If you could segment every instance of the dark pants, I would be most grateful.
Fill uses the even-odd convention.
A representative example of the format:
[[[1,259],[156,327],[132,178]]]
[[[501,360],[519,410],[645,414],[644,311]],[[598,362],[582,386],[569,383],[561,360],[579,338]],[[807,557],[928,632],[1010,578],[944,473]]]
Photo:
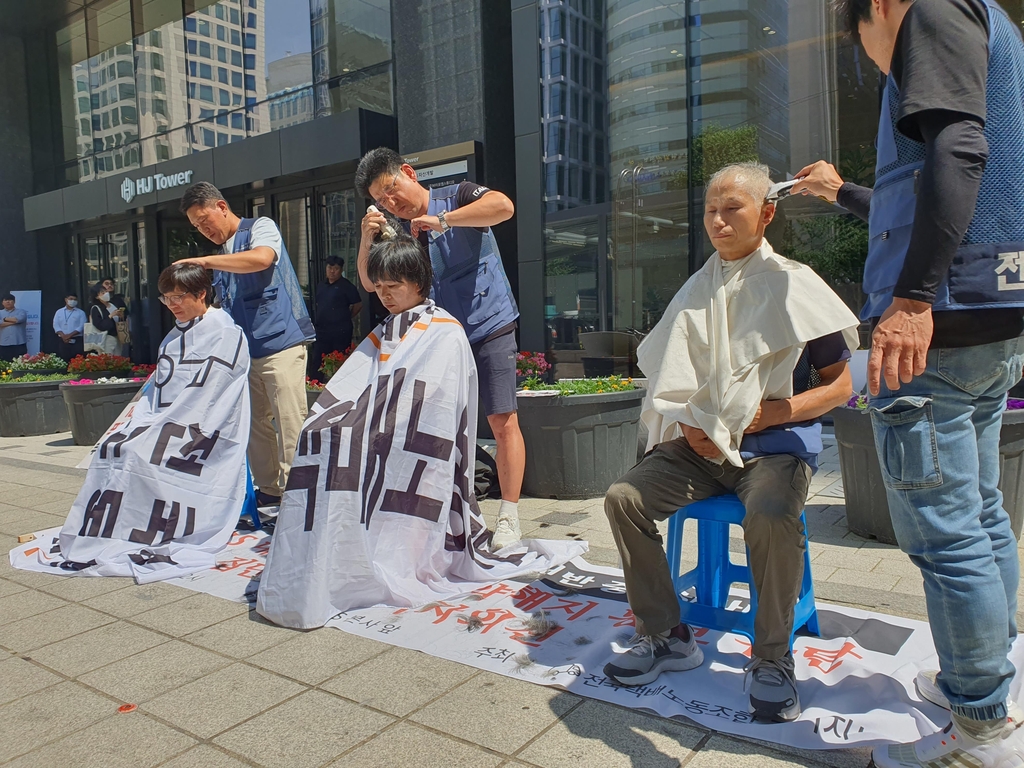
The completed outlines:
[[[656,525],[687,504],[714,496],[735,493],[745,505],[744,534],[750,553],[749,565],[758,597],[753,655],[770,661],[783,657],[789,650],[795,608],[802,582],[806,540],[800,520],[812,473],[805,461],[788,454],[762,457],[748,462],[744,468],[714,464],[695,453],[684,438],[659,445],[608,490],[604,506],[622,559],[628,601],[635,616],[637,633],[652,634],[668,630],[680,623],[680,611],[661,536]]]
[[[77,336],[67,341],[63,341],[58,338],[58,355],[68,363],[76,356],[84,354],[83,336]]]
[[[11,361],[15,358],[27,354],[27,345],[23,344],[18,345],[0,345],[0,360]]]
[[[307,367],[307,374],[309,378],[320,381],[324,380],[324,376],[319,370],[322,364],[322,356],[334,352],[344,352],[352,344],[352,334],[351,330],[347,334],[324,336],[318,330],[316,339],[313,344]]]

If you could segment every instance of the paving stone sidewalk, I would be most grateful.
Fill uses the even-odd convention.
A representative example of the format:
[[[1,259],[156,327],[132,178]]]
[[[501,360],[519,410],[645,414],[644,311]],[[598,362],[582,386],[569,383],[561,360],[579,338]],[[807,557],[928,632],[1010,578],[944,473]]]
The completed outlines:
[[[694,767],[867,766],[869,751],[805,752],[720,735],[694,725],[654,717],[328,629],[304,632],[274,627],[240,605],[165,584],[139,586],[126,579],[67,579],[11,569],[6,556],[19,534],[61,525],[85,475],[73,467],[86,453],[65,434],[0,440],[0,765],[201,768],[323,766],[413,768],[476,766]],[[915,618],[925,618],[920,575],[897,550],[847,533],[835,445],[826,449],[807,510],[816,589],[819,599]],[[521,505],[524,536],[590,540],[590,562],[617,566],[618,559],[599,499],[571,502],[526,499]],[[126,701],[139,705],[133,714],[116,713]],[[492,523],[497,504],[488,501],[483,510]]]

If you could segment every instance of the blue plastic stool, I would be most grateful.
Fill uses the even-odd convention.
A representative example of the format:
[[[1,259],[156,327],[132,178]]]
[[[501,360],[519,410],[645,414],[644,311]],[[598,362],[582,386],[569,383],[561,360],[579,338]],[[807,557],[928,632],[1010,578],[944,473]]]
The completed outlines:
[[[754,636],[754,619],[757,609],[757,597],[748,565],[734,565],[729,558],[729,524],[742,525],[746,510],[736,495],[723,495],[696,502],[680,509],[670,518],[667,541],[667,554],[683,622],[701,627],[744,635],[753,642]],[[803,580],[799,599],[795,608],[792,637],[804,625],[811,634],[818,635],[819,630],[815,605],[809,552],[805,549]],[[680,575],[684,522],[688,519],[698,520],[698,563],[696,568]],[[749,584],[750,611],[726,610],[730,586],[734,581]],[[682,592],[695,587],[696,599],[692,602],[682,598]],[[801,522],[806,536],[806,518],[802,511]]]
[[[253,485],[251,472],[247,459],[246,468],[246,477],[247,481],[246,494],[240,515],[240,519],[244,518],[247,514],[250,516],[254,530],[260,530],[262,527],[257,506],[256,497],[256,493]]]

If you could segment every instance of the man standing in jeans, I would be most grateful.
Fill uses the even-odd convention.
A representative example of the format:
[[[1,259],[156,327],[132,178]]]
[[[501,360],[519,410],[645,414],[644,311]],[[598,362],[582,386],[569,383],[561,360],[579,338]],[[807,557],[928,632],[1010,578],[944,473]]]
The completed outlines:
[[[248,343],[251,360],[249,377],[252,419],[248,456],[254,481],[258,489],[258,506],[279,506],[301,429],[308,410],[305,388],[306,353],[305,344],[316,336],[278,226],[268,218],[240,219],[231,210],[218,189],[207,181],[192,185],[181,198],[180,209],[205,238],[222,246],[220,254],[182,260],[198,264],[214,271],[214,285],[221,306],[242,330]]]
[[[953,711],[950,726],[913,744],[876,747],[873,757],[876,767],[969,766],[988,768],[1024,765],[1024,732],[1020,710],[1007,696],[1015,668],[1006,655],[1016,635],[1018,551],[999,489],[999,437],[1007,390],[1022,377],[1024,289],[1024,50],[1019,31],[996,3],[985,0],[842,0],[838,8],[848,29],[888,78],[882,103],[874,190],[843,182],[833,167],[822,161],[800,170],[794,191],[823,196],[869,221],[870,243],[863,284],[867,302],[861,316],[874,324],[868,374],[873,429],[894,528],[901,547],[922,572],[930,625],[941,670],[919,674],[917,684],[921,696]]]
[[[479,379],[481,403],[497,444],[497,465],[502,497],[491,545],[495,551],[521,540],[518,506],[525,467],[525,448],[516,413],[516,323],[519,313],[490,227],[510,219],[514,211],[512,202],[504,194],[468,181],[432,190],[417,182],[416,171],[391,149],[379,148],[366,153],[357,167],[355,182],[358,193],[375,200],[377,207],[409,222],[410,231],[429,252],[433,270],[432,299],[461,322],[473,349]],[[373,297],[375,288],[365,274],[370,247],[387,219],[380,213],[368,212],[362,221],[362,236],[358,257],[358,271],[365,290]]]

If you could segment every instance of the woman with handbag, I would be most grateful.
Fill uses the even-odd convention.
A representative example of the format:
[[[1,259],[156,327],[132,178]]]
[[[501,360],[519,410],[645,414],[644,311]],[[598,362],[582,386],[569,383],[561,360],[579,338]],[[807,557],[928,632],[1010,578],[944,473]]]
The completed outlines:
[[[102,282],[90,288],[90,305],[88,321],[85,328],[85,342],[84,347],[86,352],[100,352],[110,354],[120,354],[121,344],[118,338],[118,322],[120,318],[120,311],[111,301],[111,294],[103,287]]]

